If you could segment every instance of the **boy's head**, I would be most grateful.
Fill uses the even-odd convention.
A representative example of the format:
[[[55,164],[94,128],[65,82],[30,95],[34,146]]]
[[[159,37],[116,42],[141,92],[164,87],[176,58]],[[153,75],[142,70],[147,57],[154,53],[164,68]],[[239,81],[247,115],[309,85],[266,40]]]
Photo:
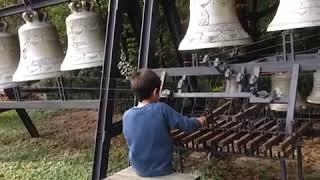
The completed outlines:
[[[153,70],[146,69],[142,69],[132,74],[130,79],[131,83],[131,87],[140,102],[144,100],[157,101],[158,101],[160,97],[159,92],[161,84],[161,81],[157,74],[152,71]]]

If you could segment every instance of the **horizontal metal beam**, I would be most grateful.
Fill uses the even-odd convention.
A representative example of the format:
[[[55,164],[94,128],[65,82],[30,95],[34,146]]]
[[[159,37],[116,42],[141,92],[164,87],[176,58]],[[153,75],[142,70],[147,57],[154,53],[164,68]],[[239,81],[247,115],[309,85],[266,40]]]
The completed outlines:
[[[254,62],[238,64],[229,64],[230,68],[234,74],[241,72],[241,69],[244,68],[246,74],[253,74],[255,67],[260,67],[262,72],[268,72],[270,73],[291,71],[293,64],[299,64],[301,68],[301,71],[320,70],[320,56],[313,54],[304,54],[300,55],[296,55],[296,61],[276,61],[276,57],[274,57],[274,61],[262,62]],[[201,66],[197,67],[187,67],[175,68],[153,69],[159,76],[164,70],[167,76],[184,76],[182,75],[191,76],[197,76],[218,75],[222,75],[222,73],[218,71],[215,67],[210,67]],[[266,58],[271,60],[271,57]]]
[[[251,94],[252,93],[212,93],[208,92],[206,93],[198,92],[194,92],[192,93],[174,93],[172,96],[175,98],[250,98]]]
[[[10,6],[0,9],[0,17],[4,17],[13,15],[21,13],[26,11],[24,3],[20,3],[15,5]],[[32,6],[33,9],[37,9],[42,8],[49,6],[56,5],[62,3],[69,2],[69,0],[31,0]]]
[[[99,101],[97,100],[69,100],[67,101],[1,101],[0,104],[0,109],[98,109]]]

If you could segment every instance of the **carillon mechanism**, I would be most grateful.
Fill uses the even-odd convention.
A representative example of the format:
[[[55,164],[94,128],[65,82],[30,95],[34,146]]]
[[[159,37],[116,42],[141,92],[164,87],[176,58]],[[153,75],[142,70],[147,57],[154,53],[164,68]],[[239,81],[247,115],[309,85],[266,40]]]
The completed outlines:
[[[180,42],[179,50],[193,50],[209,48],[215,48],[227,46],[234,46],[248,44],[251,40],[249,36],[245,31],[241,25],[239,21],[236,13],[235,4],[235,0],[190,0],[190,15],[189,26],[185,36],[181,43]]]
[[[319,10],[320,12],[320,1],[316,0],[280,0],[280,4],[277,11],[276,15],[271,23],[268,28],[268,31],[275,31],[293,29],[309,27],[318,26],[320,25]]]
[[[283,126],[275,119],[263,116],[264,106],[256,105],[250,106],[235,114],[225,114],[232,104],[232,101],[227,102],[211,112],[207,117],[210,123],[207,128],[204,128],[191,134],[187,134],[178,130],[172,130],[171,134],[177,146],[184,149],[189,149],[197,151],[211,152],[217,154],[222,153],[226,153],[244,155],[256,157],[277,158],[288,158],[295,157],[296,151],[296,145],[301,135],[312,127],[310,122],[303,123],[292,136],[287,136],[283,132]]]
[[[290,75],[287,73],[278,73],[271,76],[271,82],[272,91],[276,92],[275,93],[276,98],[286,98],[289,96],[290,84]],[[288,103],[284,104],[283,104],[274,103],[270,104],[270,109],[276,111],[287,111],[288,107]],[[295,109],[298,110],[304,109],[306,108],[306,104],[303,101],[299,93],[297,93],[297,99]]]
[[[9,88],[16,100],[1,102],[0,107],[6,110],[10,108],[20,109],[25,108],[99,109],[96,134],[95,155],[92,175],[95,180],[105,179],[108,163],[103,162],[109,154],[111,138],[121,133],[122,124],[113,122],[114,110],[123,93],[114,93],[119,90],[129,92],[131,97],[131,91],[118,84],[122,79],[118,83],[117,64],[127,66],[118,62],[121,39],[123,22],[130,22],[135,36],[140,43],[138,63],[143,68],[154,55],[155,33],[159,10],[159,5],[163,6],[162,10],[168,25],[175,47],[182,51],[192,51],[192,54],[184,53],[177,56],[181,60],[180,65],[185,61],[185,67],[176,67],[153,69],[161,78],[162,100],[176,106],[184,115],[191,116],[206,115],[209,125],[191,134],[187,134],[179,130],[171,130],[171,134],[177,149],[208,152],[214,154],[225,153],[280,159],[282,166],[282,179],[287,180],[285,160],[291,157],[297,157],[299,180],[303,179],[301,145],[302,137],[313,128],[313,114],[306,114],[306,106],[297,89],[300,72],[315,71],[313,90],[307,99],[309,103],[320,104],[320,73],[319,54],[311,54],[318,48],[306,49],[302,52],[295,52],[293,29],[320,25],[320,0],[281,0],[276,14],[267,31],[291,30],[282,34],[282,43],[277,42],[281,35],[253,42],[239,21],[236,10],[236,0],[190,0],[190,17],[188,29],[181,43],[181,25],[173,1],[169,0],[145,0],[142,12],[140,2],[135,0],[109,0],[106,36],[98,14],[94,10],[95,0],[68,0],[71,13],[66,20],[68,44],[66,55],[63,54],[57,31],[54,26],[46,21],[46,13],[40,14],[31,7],[40,9],[50,5],[67,2],[66,0],[25,0],[25,9],[21,9],[21,4],[0,10],[0,17],[8,16],[24,12],[22,16],[26,23],[18,31],[20,43],[20,62],[18,63],[19,48],[16,37],[6,31],[8,25],[4,22],[0,22],[0,89]],[[101,86],[92,89],[68,87],[64,89],[61,71],[69,71],[97,67],[102,65]],[[26,101],[20,102],[19,91],[29,92],[56,92],[62,100]],[[33,89],[29,87],[15,88],[15,82],[39,80],[58,77],[58,87]],[[65,92],[98,92],[100,90],[100,100],[69,100]],[[299,38],[299,43],[310,39],[319,35]],[[246,17],[254,29],[256,23],[254,19]],[[254,1],[250,2],[250,12],[256,10]],[[264,78],[271,74],[271,84],[267,84]],[[282,55],[273,51],[282,45]],[[123,13],[128,14],[128,21],[124,21]],[[229,47],[218,53],[222,47]],[[225,90],[221,86],[226,81]],[[315,117],[319,120],[320,114],[316,114]],[[188,57],[192,57],[192,61],[187,61]],[[304,47],[310,47],[313,43]],[[286,50],[290,47],[291,52]]]
[[[313,74],[314,79],[313,83],[313,87],[312,91],[310,95],[307,99],[308,102],[314,104],[320,104],[320,72],[319,70],[317,71]]]
[[[10,88],[16,86],[16,84],[12,82],[12,77],[18,65],[19,59],[19,48],[18,37],[15,35],[7,32],[8,24],[4,21],[0,21],[0,56],[1,54],[0,63],[0,89],[5,89]]]
[[[63,53],[59,39],[57,31],[54,26],[46,21],[47,16],[45,12],[41,18],[40,17],[37,11],[26,11],[22,16],[26,23],[18,29],[20,44],[20,61],[17,69],[13,76],[13,81],[17,82],[24,81],[40,80],[43,79],[56,77],[60,75],[60,68],[63,58]]]
[[[103,60],[105,34],[100,21],[98,14],[93,11],[95,5],[94,1],[76,0],[69,4],[69,8],[71,9],[72,13],[66,20],[67,31],[68,41],[68,47],[67,51],[66,56],[61,66],[61,70],[64,71],[72,70],[89,68],[93,67],[102,66]]]

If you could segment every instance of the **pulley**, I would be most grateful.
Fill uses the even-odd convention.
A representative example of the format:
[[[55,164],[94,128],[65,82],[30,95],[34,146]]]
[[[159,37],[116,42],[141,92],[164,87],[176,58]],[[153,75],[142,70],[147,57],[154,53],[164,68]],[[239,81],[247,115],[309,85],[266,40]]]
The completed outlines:
[[[320,1],[318,0],[280,0],[280,3],[276,14],[273,20],[269,26],[267,30],[268,31],[275,31],[292,29],[303,28],[307,27],[320,26],[320,18],[319,14],[320,10]]]
[[[289,74],[287,73],[278,73],[271,76],[271,81],[272,91],[276,92],[275,93],[276,98],[284,98],[289,96],[290,88],[290,81],[291,79]],[[274,103],[270,104],[270,109],[274,111],[281,111],[279,112],[287,111],[288,107],[288,104],[279,104]],[[296,104],[295,108],[296,110],[300,110],[306,108],[306,106],[304,102],[303,102],[299,93],[297,92]]]
[[[235,0],[190,0],[190,15],[189,26],[187,30],[186,34],[179,47],[179,50],[194,50],[201,49],[222,47],[229,46],[235,46],[239,45],[248,44],[251,40],[249,36],[245,31],[241,25],[237,16],[235,6]]]
[[[5,89],[14,87],[16,84],[12,82],[12,76],[14,73],[18,65],[19,59],[19,50],[18,37],[15,35],[7,32],[8,24],[4,21],[0,21],[0,56],[1,54],[0,63],[0,89]]]
[[[315,72],[313,76],[314,77],[313,88],[311,93],[307,99],[307,102],[314,104],[320,104],[320,72],[319,70]]]
[[[22,16],[26,23],[20,27],[18,31],[20,43],[20,61],[17,69],[13,76],[13,81],[17,82],[22,81],[27,81],[38,80],[56,77],[56,76],[60,75],[60,69],[61,63],[63,59],[63,53],[59,39],[57,31],[54,26],[46,21],[47,17],[46,13],[43,13],[43,16],[40,20],[38,12],[34,11],[26,11]]]
[[[101,25],[100,19],[98,15],[93,11],[95,3],[91,1],[88,2],[84,0],[81,1],[77,0],[70,3],[69,7],[73,13],[67,17],[66,22],[68,41],[68,47],[67,51],[66,56],[61,66],[61,70],[64,71],[82,69],[95,67],[102,66],[103,62],[104,48],[105,37],[105,33]]]

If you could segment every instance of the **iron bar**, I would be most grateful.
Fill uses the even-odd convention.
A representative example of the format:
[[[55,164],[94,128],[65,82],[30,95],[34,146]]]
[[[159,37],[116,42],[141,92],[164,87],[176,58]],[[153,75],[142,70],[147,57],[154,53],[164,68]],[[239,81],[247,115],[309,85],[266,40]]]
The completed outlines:
[[[120,37],[122,21],[122,16],[124,12],[125,8],[125,0],[109,0],[109,12],[107,20],[106,37],[105,41],[104,64],[102,73],[99,106],[99,110],[98,114],[97,123],[96,137],[94,159],[92,176],[92,180],[100,180],[106,177],[108,168],[109,159],[110,143],[112,136],[112,123],[114,108],[114,101],[112,100],[114,96],[114,92],[109,90],[116,87],[116,83],[114,81],[110,81],[110,78],[114,78],[116,69],[116,63],[119,58],[120,43]]]
[[[57,101],[51,100],[53,101],[1,101],[0,104],[0,109],[98,109],[99,105],[99,100],[74,100],[60,101],[62,100]]]
[[[281,72],[286,72],[291,71],[293,64],[299,64],[301,71],[309,71],[316,70],[320,69],[319,56],[314,54],[302,54],[300,55],[296,55],[296,61],[276,61],[276,57],[271,57],[275,61],[259,62],[254,62],[238,64],[229,64],[231,70],[235,73],[241,72],[242,67],[245,67],[245,72],[248,74],[254,74],[254,68],[260,66],[262,73],[266,72],[270,73]],[[153,70],[159,75],[160,75],[162,71],[166,71],[167,76],[184,76],[182,75],[191,76],[198,76],[219,75],[223,75],[214,67],[199,66],[201,67],[180,67],[174,68],[156,69]]]
[[[17,4],[0,9],[0,17],[4,17],[13,15],[25,12],[26,10],[24,3],[20,3],[18,4]],[[31,4],[32,2],[32,7],[33,9],[37,9],[46,7],[63,3],[69,2],[69,0],[30,0]]]
[[[292,68],[292,70],[289,95],[288,108],[285,127],[287,133],[291,134],[293,132],[294,124],[295,126],[294,119],[294,115],[296,102],[297,90],[298,83],[299,69],[299,64],[294,64]]]
[[[138,68],[147,68],[149,64],[150,60],[155,60],[153,59],[154,53],[154,48],[153,50],[154,44],[154,40],[155,36],[153,36],[153,35],[155,31],[155,27],[158,20],[159,9],[158,8],[157,0],[144,0],[143,14],[142,25],[140,40],[140,45],[138,61]]]

